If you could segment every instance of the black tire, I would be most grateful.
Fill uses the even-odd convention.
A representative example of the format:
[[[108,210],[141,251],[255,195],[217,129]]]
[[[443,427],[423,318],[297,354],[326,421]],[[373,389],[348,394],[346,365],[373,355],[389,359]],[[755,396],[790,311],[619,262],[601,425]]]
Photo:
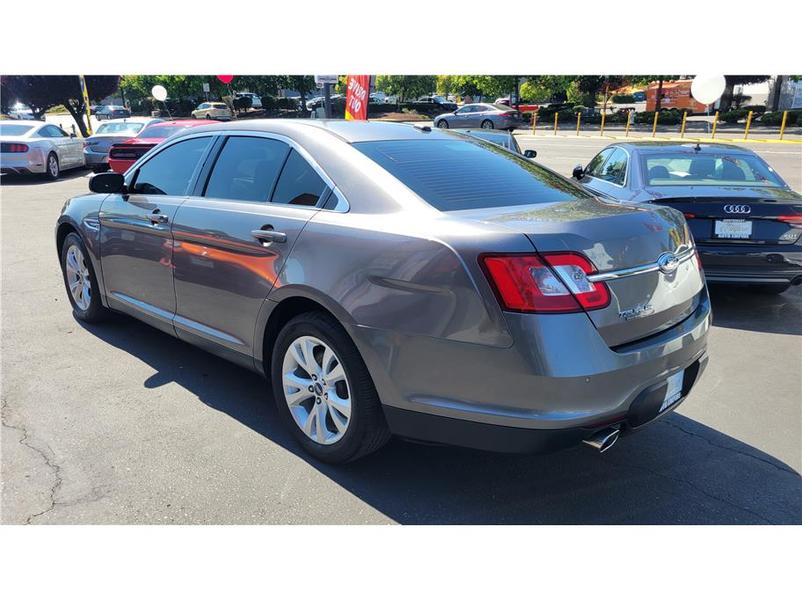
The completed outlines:
[[[58,179],[60,174],[60,167],[57,155],[52,152],[48,154],[45,166],[45,178],[54,181]]]
[[[388,441],[390,436],[376,389],[365,365],[355,345],[340,324],[330,316],[321,312],[308,312],[294,317],[280,330],[273,348],[271,362],[271,380],[274,397],[279,414],[296,439],[307,452],[319,460],[329,463],[342,463],[349,462],[376,451]],[[321,444],[307,437],[296,423],[288,406],[282,384],[282,370],[284,357],[291,343],[305,335],[313,336],[328,344],[339,358],[349,383],[351,404],[351,414],[348,426],[342,438],[330,445]]]
[[[95,173],[103,173],[108,171],[110,167],[106,164],[101,164],[103,165],[93,165],[89,168]]]
[[[441,119],[437,124],[438,129],[439,128],[443,128],[447,129],[449,128],[449,124],[448,123],[445,119]]]
[[[205,115],[205,119],[207,120],[211,120],[212,118],[210,114],[206,114],[208,115]]]
[[[90,323],[99,322],[108,316],[109,312],[102,304],[97,278],[88,252],[78,233],[72,232],[66,236],[61,249],[61,267],[67,296],[73,309],[74,314],[79,320]],[[77,305],[70,290],[66,265],[68,251],[72,245],[76,245],[82,254],[89,273],[90,291],[91,299],[87,308],[83,309]]]
[[[488,119],[485,119],[481,124],[481,128],[484,129],[494,129],[494,125],[492,121]]]
[[[790,288],[790,284],[766,284],[753,286],[750,288],[757,293],[766,294],[771,294],[775,295],[783,293]]]

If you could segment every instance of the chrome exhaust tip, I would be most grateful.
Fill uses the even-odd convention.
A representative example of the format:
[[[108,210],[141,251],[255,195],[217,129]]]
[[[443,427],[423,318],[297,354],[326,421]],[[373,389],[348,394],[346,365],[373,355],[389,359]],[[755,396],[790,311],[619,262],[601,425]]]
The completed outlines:
[[[590,438],[583,440],[583,443],[588,445],[602,453],[610,449],[615,444],[619,437],[620,431],[618,428],[606,428],[596,433]]]

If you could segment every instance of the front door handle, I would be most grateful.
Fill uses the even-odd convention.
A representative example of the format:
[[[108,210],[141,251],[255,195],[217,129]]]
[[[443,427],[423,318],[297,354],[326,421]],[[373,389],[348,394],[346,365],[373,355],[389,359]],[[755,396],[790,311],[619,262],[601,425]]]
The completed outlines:
[[[148,215],[148,220],[153,224],[163,224],[168,222],[169,220],[167,216],[159,213],[153,213]]]
[[[265,244],[274,242],[279,243],[284,243],[287,241],[287,237],[286,233],[274,231],[275,230],[260,229],[251,231],[252,236]]]

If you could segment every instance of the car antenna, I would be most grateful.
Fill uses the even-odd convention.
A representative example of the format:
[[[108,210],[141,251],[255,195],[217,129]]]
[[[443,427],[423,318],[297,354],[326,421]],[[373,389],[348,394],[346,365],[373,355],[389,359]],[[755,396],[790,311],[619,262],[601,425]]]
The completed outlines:
[[[426,125],[413,124],[413,128],[414,127],[424,132],[431,132],[432,130],[430,126]]]

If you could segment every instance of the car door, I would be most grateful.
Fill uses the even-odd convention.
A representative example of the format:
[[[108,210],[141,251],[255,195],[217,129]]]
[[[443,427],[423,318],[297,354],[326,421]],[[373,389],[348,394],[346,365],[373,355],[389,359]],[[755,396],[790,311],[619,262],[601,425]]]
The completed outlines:
[[[474,108],[473,106],[464,106],[457,110],[452,118],[449,119],[453,124],[454,127],[461,128],[465,128],[470,127],[470,122],[471,114]]]
[[[609,198],[613,198],[620,201],[629,201],[633,195],[626,187],[629,164],[629,153],[621,147],[613,147],[609,153],[603,163],[594,165],[592,170],[587,173],[587,187],[592,190]]]
[[[112,308],[131,314],[164,331],[175,334],[172,322],[176,305],[173,281],[173,242],[171,226],[178,207],[185,201],[188,188],[194,180],[214,137],[207,135],[182,139],[168,145],[141,165],[130,171],[126,178],[128,193],[110,195],[102,204],[100,214],[100,248],[102,275],[109,303]]]
[[[255,325],[262,305],[273,286],[299,234],[325,200],[329,185],[300,149],[284,138],[248,133],[227,136],[213,164],[208,165],[205,185],[199,183],[196,194],[179,208],[174,224],[175,248],[174,257],[177,304],[175,327],[179,336],[235,361],[252,364]]]
[[[69,142],[68,144],[69,137],[57,127],[54,125],[46,125],[39,130],[39,136],[45,138],[49,141],[57,155],[59,163],[60,169],[66,169],[74,166],[75,161]]]

